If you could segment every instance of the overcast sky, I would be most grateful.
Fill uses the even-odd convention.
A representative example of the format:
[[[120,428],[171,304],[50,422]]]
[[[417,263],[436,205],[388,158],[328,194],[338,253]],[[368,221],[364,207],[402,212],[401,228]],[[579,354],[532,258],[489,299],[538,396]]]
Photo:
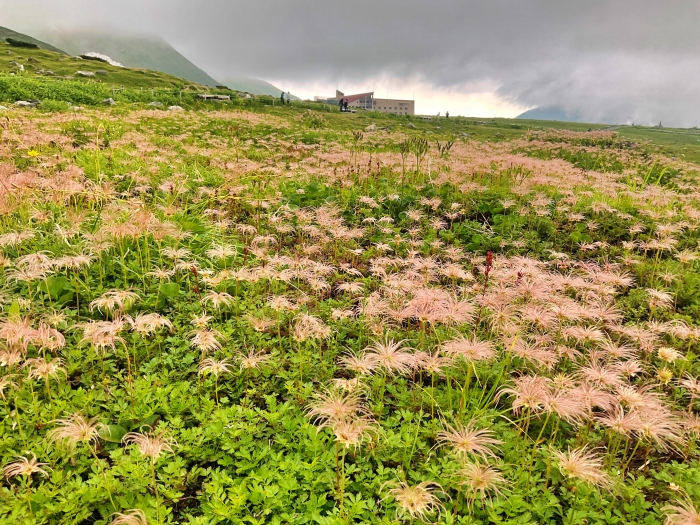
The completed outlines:
[[[17,30],[28,29],[39,22],[58,27],[106,25],[122,30],[158,34],[216,79],[243,74],[262,78],[303,97],[334,93],[336,87],[347,93],[375,90],[377,97],[415,98],[418,112],[486,116],[512,116],[535,106],[561,106],[571,112],[578,112],[589,120],[685,126],[700,125],[700,0],[359,0],[342,2],[329,0],[0,0],[0,24]]]

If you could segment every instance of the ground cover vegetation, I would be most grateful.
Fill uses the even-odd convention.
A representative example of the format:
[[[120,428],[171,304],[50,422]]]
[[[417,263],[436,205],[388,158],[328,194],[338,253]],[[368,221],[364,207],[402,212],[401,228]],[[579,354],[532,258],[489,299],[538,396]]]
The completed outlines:
[[[3,113],[0,159],[0,277],[2,305],[0,329],[0,522],[11,524],[285,524],[400,523],[697,524],[700,497],[698,319],[700,306],[698,165],[664,154],[654,141],[633,141],[614,131],[531,128],[524,122],[455,119],[426,122],[411,118],[316,111],[313,105],[231,107],[177,112],[121,104],[112,108],[51,112],[15,109]]]

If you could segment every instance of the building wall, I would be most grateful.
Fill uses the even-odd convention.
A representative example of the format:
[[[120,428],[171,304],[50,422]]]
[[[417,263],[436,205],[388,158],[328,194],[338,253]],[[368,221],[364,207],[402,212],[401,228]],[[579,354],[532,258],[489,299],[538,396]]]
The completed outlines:
[[[392,113],[402,115],[415,115],[415,101],[411,100],[385,99],[373,98],[373,110],[384,113]]]
[[[371,94],[369,94],[357,100],[349,103],[348,106],[367,110],[372,110],[372,104],[373,98]]]
[[[368,93],[358,99],[348,103],[349,108],[368,110],[372,110],[384,113],[389,113],[401,115],[415,115],[415,101],[411,100],[387,99],[382,99],[374,98],[372,93]],[[346,95],[336,90],[336,97],[332,98],[328,97],[315,97],[315,99],[323,100],[330,104],[337,104],[341,98],[353,97],[358,95]]]

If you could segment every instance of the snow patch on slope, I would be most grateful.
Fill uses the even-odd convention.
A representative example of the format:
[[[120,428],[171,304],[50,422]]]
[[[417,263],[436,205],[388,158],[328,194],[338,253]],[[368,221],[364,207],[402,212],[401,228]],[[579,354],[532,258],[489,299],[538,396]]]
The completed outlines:
[[[120,67],[124,67],[124,65],[119,62],[114,60],[110,57],[107,55],[101,53],[95,52],[90,52],[83,54],[86,56],[102,59],[103,60],[114,66]]]

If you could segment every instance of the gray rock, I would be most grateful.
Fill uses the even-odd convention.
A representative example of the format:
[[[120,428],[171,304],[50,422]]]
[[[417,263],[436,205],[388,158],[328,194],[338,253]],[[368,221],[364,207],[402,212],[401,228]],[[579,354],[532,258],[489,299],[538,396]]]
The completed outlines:
[[[367,132],[375,131],[376,129],[376,124],[373,123],[365,128],[364,131]]]
[[[4,106],[0,105],[0,110],[7,110],[10,109]]]
[[[111,98],[107,98],[109,99],[102,100],[100,103],[104,105],[114,105],[117,103]]]
[[[416,127],[413,123],[409,123],[408,126],[409,128],[416,129]]]
[[[96,69],[95,74],[100,75],[108,75],[108,71],[104,70],[97,70]]]
[[[149,106],[158,107],[163,106],[163,103],[158,101],[154,101],[148,104]]]
[[[35,107],[39,105],[39,101],[33,100],[35,101],[18,101],[14,104],[19,107]]]
[[[86,77],[94,77],[96,73],[87,71],[82,71],[78,70],[76,74],[77,76]]]
[[[32,57],[29,57],[28,60],[30,63],[37,63],[39,62],[36,58]]]
[[[173,111],[181,111],[185,110],[181,107],[177,105],[173,105],[175,106],[170,106],[169,105],[168,110]]]

